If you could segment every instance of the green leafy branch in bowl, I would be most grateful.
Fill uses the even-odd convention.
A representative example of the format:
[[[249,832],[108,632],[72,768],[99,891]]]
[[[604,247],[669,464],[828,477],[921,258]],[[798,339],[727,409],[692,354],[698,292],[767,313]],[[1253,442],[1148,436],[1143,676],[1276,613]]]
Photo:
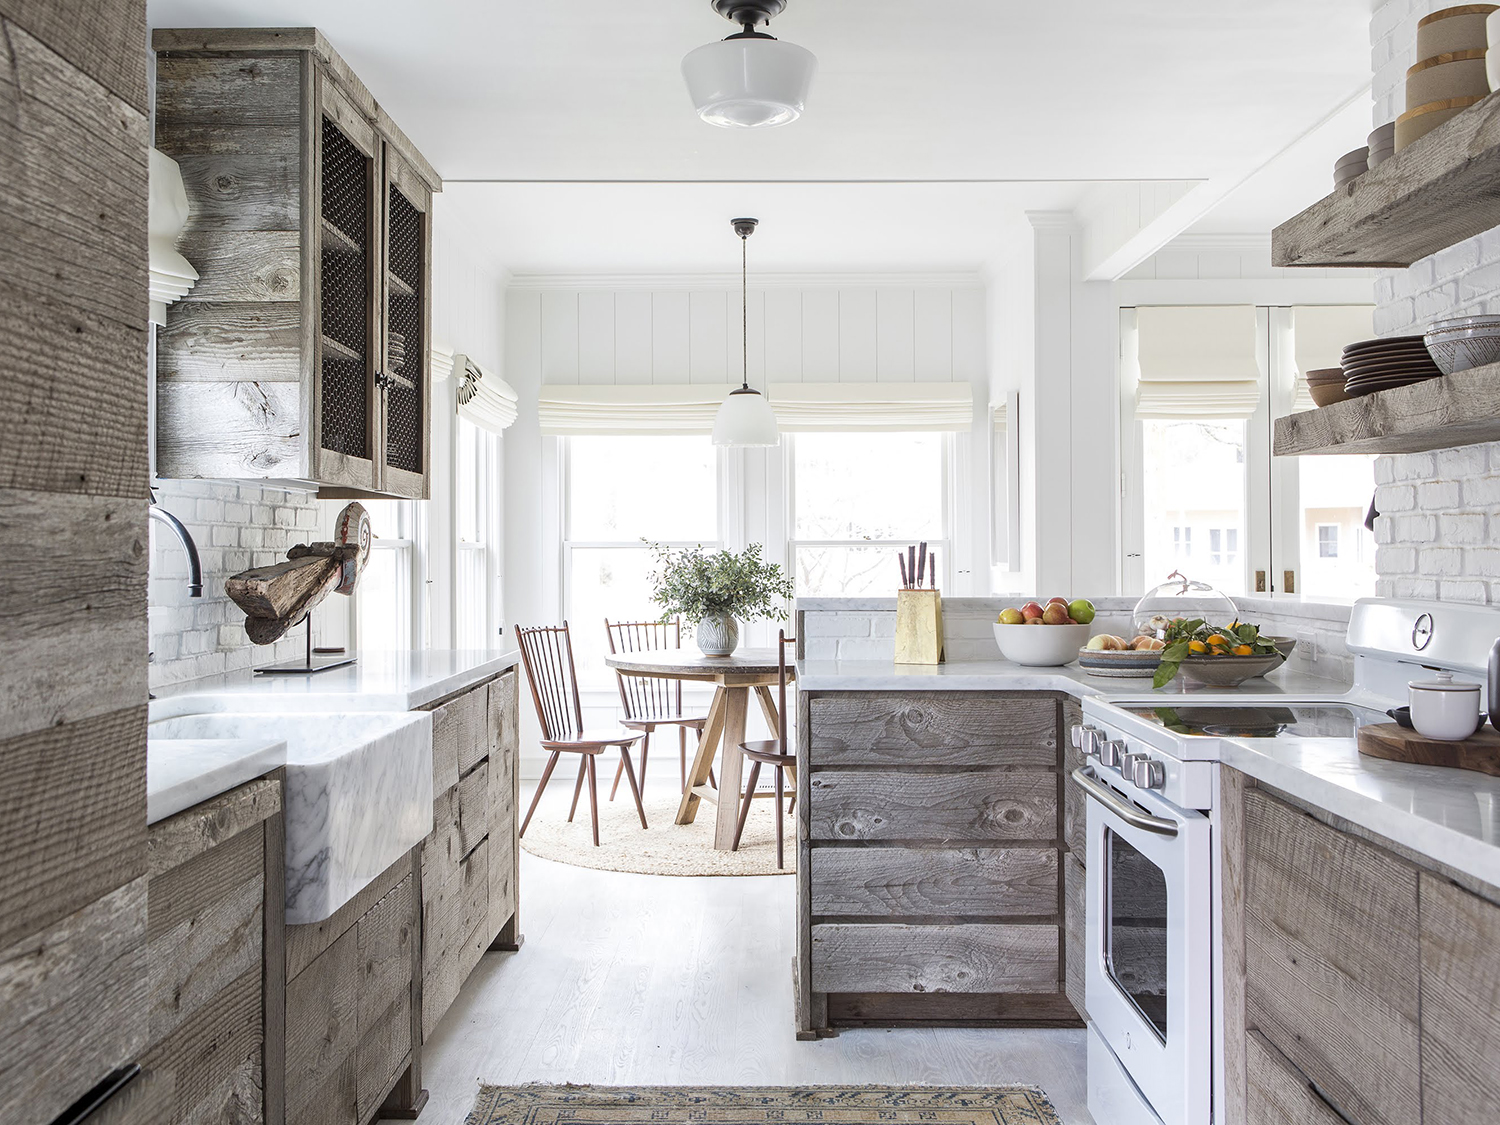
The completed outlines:
[[[1209,626],[1203,619],[1178,619],[1168,623],[1163,636],[1166,646],[1162,651],[1162,659],[1153,677],[1153,687],[1160,689],[1176,677],[1184,660],[1195,657],[1211,658],[1260,657],[1280,654],[1272,640],[1261,635],[1258,626],[1237,621],[1222,627]]]
[[[794,595],[793,581],[779,565],[762,559],[762,545],[754,542],[740,552],[693,547],[677,550],[650,543],[655,565],[650,576],[653,600],[663,608],[663,621],[679,615],[691,625],[715,615],[726,615],[745,621],[760,619],[787,620],[787,604]]]

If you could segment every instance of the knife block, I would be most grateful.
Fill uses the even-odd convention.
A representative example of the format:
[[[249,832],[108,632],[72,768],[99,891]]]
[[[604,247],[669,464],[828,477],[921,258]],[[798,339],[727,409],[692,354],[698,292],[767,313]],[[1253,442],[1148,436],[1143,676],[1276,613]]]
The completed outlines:
[[[940,592],[934,589],[899,589],[897,593],[897,609],[895,647],[895,664],[935,665],[944,662],[944,635]]]

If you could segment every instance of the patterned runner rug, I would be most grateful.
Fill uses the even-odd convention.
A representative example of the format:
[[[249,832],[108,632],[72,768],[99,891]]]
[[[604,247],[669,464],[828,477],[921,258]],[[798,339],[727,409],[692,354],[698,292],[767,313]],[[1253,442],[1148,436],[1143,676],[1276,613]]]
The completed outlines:
[[[465,1125],[803,1125],[814,1122],[824,1125],[1062,1125],[1051,1103],[1038,1086],[1015,1085],[983,1088],[906,1086],[706,1087],[553,1086],[536,1084],[513,1087],[484,1086]]]

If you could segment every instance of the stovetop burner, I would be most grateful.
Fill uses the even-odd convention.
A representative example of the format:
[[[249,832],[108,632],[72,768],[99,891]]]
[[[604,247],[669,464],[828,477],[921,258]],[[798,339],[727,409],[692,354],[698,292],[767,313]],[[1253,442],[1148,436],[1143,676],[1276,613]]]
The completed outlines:
[[[1179,735],[1230,738],[1315,737],[1352,737],[1361,726],[1390,721],[1387,716],[1373,709],[1345,704],[1317,703],[1295,704],[1218,704],[1165,706],[1127,703],[1118,705],[1126,712]]]

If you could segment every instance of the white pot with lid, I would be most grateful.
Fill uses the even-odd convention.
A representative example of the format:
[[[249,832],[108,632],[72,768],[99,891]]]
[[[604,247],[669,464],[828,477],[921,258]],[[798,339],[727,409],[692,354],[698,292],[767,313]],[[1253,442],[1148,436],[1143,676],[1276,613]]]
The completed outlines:
[[[1425,737],[1446,741],[1461,741],[1474,735],[1479,727],[1481,692],[1478,684],[1454,680],[1452,672],[1438,671],[1433,680],[1408,682],[1411,721],[1415,730]]]

